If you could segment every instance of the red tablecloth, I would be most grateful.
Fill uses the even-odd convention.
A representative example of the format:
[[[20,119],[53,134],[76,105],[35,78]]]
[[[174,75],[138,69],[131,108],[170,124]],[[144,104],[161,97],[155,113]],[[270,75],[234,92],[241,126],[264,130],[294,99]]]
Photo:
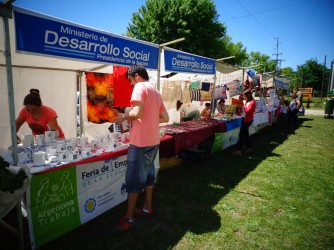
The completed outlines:
[[[183,149],[190,148],[204,141],[209,138],[212,134],[217,133],[221,133],[226,132],[226,122],[212,119],[208,120],[193,121],[183,122],[179,126],[172,125],[167,125],[163,127],[166,128],[166,133],[173,138],[169,140],[162,141],[160,145],[160,158],[171,157],[179,154]]]
[[[179,126],[169,125],[163,126],[169,134],[165,134],[160,140],[159,157],[162,158],[167,158],[175,156],[179,154],[184,149],[193,147],[193,146],[202,142],[208,138],[215,133],[221,133],[226,132],[226,122],[213,119],[207,120],[194,121],[182,122]],[[127,154],[128,149],[124,149],[118,151],[110,152],[106,152],[100,155],[68,164],[60,166],[56,168],[46,170],[39,173],[39,174],[48,172],[69,167],[75,165],[85,164],[98,161],[102,161],[120,156]]]

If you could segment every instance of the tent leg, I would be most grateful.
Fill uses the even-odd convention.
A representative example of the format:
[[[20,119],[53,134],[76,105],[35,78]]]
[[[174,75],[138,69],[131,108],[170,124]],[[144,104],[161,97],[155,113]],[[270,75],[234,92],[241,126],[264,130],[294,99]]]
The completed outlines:
[[[2,220],[0,220],[0,226],[11,233],[12,234],[16,236],[18,236],[18,231],[15,229],[10,225],[4,221]]]
[[[23,228],[22,217],[21,204],[21,200],[17,203],[16,207],[18,228],[18,231],[19,245],[18,249],[23,250],[24,248],[24,237]]]
[[[21,200],[20,200],[15,207],[17,215],[16,214],[17,220],[17,227],[19,228],[15,229],[14,227],[2,220],[0,220],[0,226],[14,235],[19,239],[18,249],[23,250],[24,248],[24,237],[23,228],[22,217],[21,204]]]

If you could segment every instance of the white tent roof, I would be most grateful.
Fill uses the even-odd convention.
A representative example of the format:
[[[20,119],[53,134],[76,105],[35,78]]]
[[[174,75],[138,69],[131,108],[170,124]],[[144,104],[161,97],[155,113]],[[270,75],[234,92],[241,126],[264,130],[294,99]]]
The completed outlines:
[[[77,116],[76,112],[77,106],[77,93],[78,73],[85,70],[93,72],[95,68],[99,72],[112,73],[112,65],[94,63],[94,62],[77,61],[61,58],[55,58],[44,56],[25,54],[20,54],[15,52],[15,43],[14,20],[9,18],[9,25],[12,69],[13,76],[14,104],[15,116],[16,118],[23,107],[23,100],[31,88],[38,88],[40,92],[43,104],[51,107],[56,110],[58,117],[58,122],[62,128],[67,138],[72,137],[76,137],[76,124]],[[9,107],[9,102],[7,80],[6,58],[3,52],[0,56],[0,92],[2,97],[0,100],[0,128],[2,132],[0,135],[0,148],[6,148],[11,145],[11,133]],[[4,26],[0,24],[0,50],[5,52],[5,37]],[[21,128],[18,133],[20,137],[25,134],[32,134],[30,129],[25,123]],[[82,85],[85,85],[85,80],[82,76]],[[2,17],[0,22],[3,23]]]
[[[79,73],[85,71],[94,71],[106,73],[112,73],[112,65],[93,62],[68,59],[20,53],[16,53],[15,48],[15,43],[16,39],[14,30],[14,19],[8,19],[9,25],[11,56],[12,69],[13,73],[14,104],[15,118],[23,107],[23,100],[31,88],[36,88],[40,90],[41,97],[44,105],[49,106],[56,110],[58,117],[58,121],[64,132],[66,137],[76,137],[77,103],[77,86],[81,81],[82,93],[85,93],[85,77],[79,77]],[[9,107],[9,101],[7,85],[7,79],[6,60],[5,56],[0,56],[0,92],[3,98],[0,101],[0,113],[1,117],[0,124],[0,128],[2,132],[0,135],[0,146],[5,148],[11,145],[11,133]],[[206,81],[213,82],[213,76],[209,75],[201,75],[180,73],[171,78],[160,78],[160,81],[169,80],[187,80],[196,78],[202,81]],[[226,74],[238,70],[238,68],[222,63],[217,63],[217,74]],[[4,51],[5,37],[4,26],[0,24],[0,51]],[[20,137],[24,134],[32,134],[29,126],[23,125],[18,134]],[[151,82],[157,82],[157,71],[148,70]],[[160,77],[167,74],[164,70],[164,61],[162,57]],[[110,124],[99,125],[103,132]],[[87,124],[93,127],[97,124]],[[95,127],[91,131],[98,131]],[[85,100],[85,94],[81,97]],[[86,132],[89,133],[89,128],[87,128]],[[1,23],[4,23],[1,16]],[[94,136],[93,134],[90,139]]]

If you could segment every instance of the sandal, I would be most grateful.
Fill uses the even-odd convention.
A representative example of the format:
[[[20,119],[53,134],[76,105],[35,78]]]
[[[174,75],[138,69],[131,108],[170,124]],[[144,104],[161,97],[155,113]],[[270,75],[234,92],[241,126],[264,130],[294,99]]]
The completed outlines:
[[[139,207],[141,208],[137,208],[135,211],[135,215],[140,216],[151,216],[153,214],[153,210],[151,209],[147,211],[145,211],[143,207]]]
[[[126,232],[130,230],[131,230],[135,223],[135,221],[133,220],[130,221],[126,216],[123,216],[120,220],[117,225],[114,229],[113,232],[116,233],[121,233]]]

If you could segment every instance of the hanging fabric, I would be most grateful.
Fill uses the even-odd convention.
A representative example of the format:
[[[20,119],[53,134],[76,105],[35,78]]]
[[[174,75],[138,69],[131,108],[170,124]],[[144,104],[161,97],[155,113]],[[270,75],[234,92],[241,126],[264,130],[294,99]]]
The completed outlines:
[[[201,94],[200,89],[190,89],[190,95],[191,101],[201,101]]]
[[[118,111],[113,108],[114,94],[113,75],[109,74],[90,72],[86,72],[87,96],[87,117],[89,122],[97,123],[100,124],[106,122],[114,122],[118,115]]]
[[[192,81],[190,84],[190,89],[197,89],[201,86],[200,85],[199,81]]]
[[[173,89],[172,96],[173,96],[173,100],[181,100],[182,96],[182,90],[180,82],[177,82],[174,87]]]
[[[127,67],[117,66],[113,66],[114,84],[114,106],[117,107],[130,107],[130,101],[133,89],[129,81],[126,77],[126,73],[128,69]]]
[[[211,86],[211,83],[206,82],[202,82],[201,89],[203,91],[209,91]]]
[[[163,94],[163,101],[168,102],[170,102],[174,100],[175,83],[176,82],[169,82],[165,83],[166,85],[166,87],[162,90],[166,93]]]
[[[214,95],[214,99],[216,100],[220,99],[218,100],[223,99],[227,99],[227,97],[226,93],[227,87],[225,86],[219,86],[215,88]]]
[[[211,91],[206,91],[200,90],[201,95],[201,99],[202,103],[204,101],[211,101],[212,99],[212,89],[209,90]]]
[[[228,85],[230,97],[237,95],[243,94],[242,93],[242,84],[240,84],[240,81],[234,81],[228,84]]]
[[[190,90],[187,83],[186,85],[185,83],[185,86],[182,92],[182,96],[181,100],[183,103],[187,103],[191,102],[191,99]]]

